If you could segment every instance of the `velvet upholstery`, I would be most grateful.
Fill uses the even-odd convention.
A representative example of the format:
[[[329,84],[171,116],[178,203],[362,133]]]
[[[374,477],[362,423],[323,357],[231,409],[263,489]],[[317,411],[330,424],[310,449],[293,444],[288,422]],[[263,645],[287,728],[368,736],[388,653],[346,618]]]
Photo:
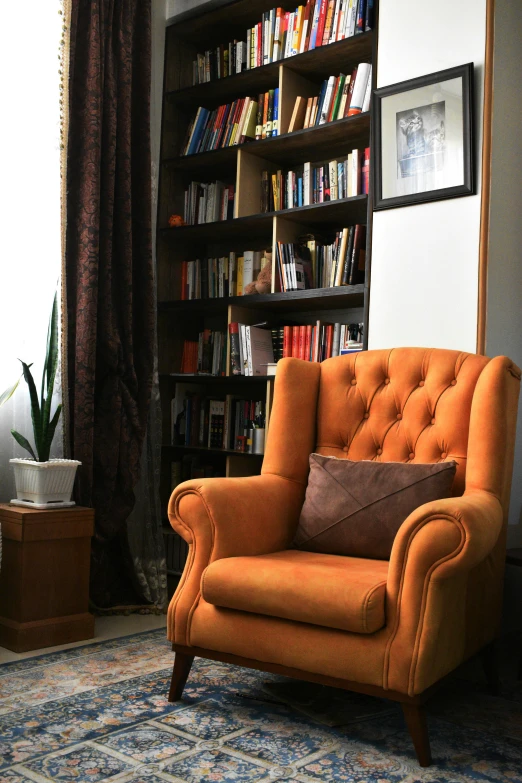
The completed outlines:
[[[442,349],[405,348],[364,352],[331,359],[319,364],[289,358],[279,362],[262,475],[257,477],[193,480],[177,486],[168,506],[170,523],[190,545],[186,568],[168,611],[168,636],[171,641],[390,689],[411,696],[419,694],[496,636],[500,617],[506,527],[511,480],[520,371],[509,359],[484,357]],[[424,504],[404,519],[393,544],[385,585],[385,625],[373,632],[348,630],[349,612],[345,605],[345,630],[313,622],[312,607],[300,607],[300,620],[260,613],[259,607],[282,613],[269,582],[284,578],[284,568],[292,570],[290,550],[305,494],[311,452],[359,460],[433,462],[456,460],[458,466],[450,497]],[[237,598],[226,597],[226,576],[236,584]],[[332,559],[332,581],[343,579]],[[294,575],[287,581],[287,596],[296,585]],[[222,607],[210,601],[226,601],[237,605]],[[346,558],[346,579],[350,581],[350,558]],[[302,578],[303,604],[309,594]],[[322,600],[319,594],[314,597],[316,608]],[[340,605],[347,592],[339,592]]]
[[[407,516],[422,504],[448,496],[455,478],[456,464],[453,460],[436,463],[403,463],[372,460],[352,460],[313,454],[310,457],[310,470],[305,498],[293,544],[296,549],[322,553],[364,558],[389,560],[395,535]]]
[[[372,633],[384,626],[385,618],[385,594],[388,566],[387,561],[328,555],[294,550],[288,550],[252,557],[225,558],[214,562],[202,573],[202,596],[204,600],[217,606],[246,611],[359,633]]]

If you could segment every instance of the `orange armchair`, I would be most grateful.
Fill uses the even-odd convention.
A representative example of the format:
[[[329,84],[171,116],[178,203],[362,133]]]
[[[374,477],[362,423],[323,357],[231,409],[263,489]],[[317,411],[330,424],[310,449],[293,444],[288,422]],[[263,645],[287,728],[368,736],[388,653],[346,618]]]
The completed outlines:
[[[169,700],[180,699],[195,655],[392,699],[401,703],[420,764],[427,767],[431,761],[423,704],[440,680],[495,639],[500,622],[506,523],[510,492],[520,371],[507,357],[494,358],[436,349],[405,348],[373,351],[330,359],[320,364],[285,358],[278,365],[273,408],[262,474],[255,477],[193,480],[176,487],[169,504],[169,521],[190,547],[185,569],[168,611],[168,637],[176,653]],[[309,467],[310,452],[352,459],[429,463],[455,459],[458,464],[451,497],[423,505],[404,520],[396,537],[389,562],[290,550],[304,498]]]

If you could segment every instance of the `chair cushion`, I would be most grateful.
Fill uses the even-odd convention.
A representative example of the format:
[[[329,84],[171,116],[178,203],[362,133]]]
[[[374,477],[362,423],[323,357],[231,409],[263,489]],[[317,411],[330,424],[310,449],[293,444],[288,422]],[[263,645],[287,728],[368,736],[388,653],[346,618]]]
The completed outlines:
[[[298,549],[323,553],[368,558],[389,559],[395,535],[403,522],[418,507],[428,502],[450,496],[457,465],[452,461],[429,464],[415,463],[360,461],[310,454],[310,471],[305,499],[293,544]]]
[[[377,631],[385,624],[385,592],[388,562],[288,550],[259,556],[226,558],[213,562],[203,573],[201,586],[203,598],[209,603],[222,607],[348,631],[367,634]]]

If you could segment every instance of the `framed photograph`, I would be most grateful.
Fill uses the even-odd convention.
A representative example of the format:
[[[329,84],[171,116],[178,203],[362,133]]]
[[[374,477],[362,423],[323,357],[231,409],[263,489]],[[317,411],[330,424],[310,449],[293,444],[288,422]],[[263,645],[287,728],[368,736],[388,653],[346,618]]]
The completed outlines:
[[[378,89],[374,92],[372,117],[374,210],[377,210],[473,194],[475,186],[473,151],[473,62],[397,84]]]

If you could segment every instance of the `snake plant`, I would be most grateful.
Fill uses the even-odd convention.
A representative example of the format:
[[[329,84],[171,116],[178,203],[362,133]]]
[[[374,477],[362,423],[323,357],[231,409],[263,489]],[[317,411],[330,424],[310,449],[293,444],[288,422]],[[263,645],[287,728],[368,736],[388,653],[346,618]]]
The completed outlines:
[[[23,376],[29,389],[35,446],[38,457],[27,439],[15,430],[10,430],[13,436],[20,446],[28,451],[34,461],[45,462],[49,460],[51,446],[62,408],[60,403],[51,418],[51,410],[52,398],[58,365],[58,312],[57,297],[55,293],[48,331],[46,354],[44,368],[42,375],[40,400],[31,371],[31,366],[20,360],[23,368]]]
[[[10,387],[5,390],[0,395],[0,407],[8,401],[13,395],[17,388],[19,384],[19,378],[14,385]]]

